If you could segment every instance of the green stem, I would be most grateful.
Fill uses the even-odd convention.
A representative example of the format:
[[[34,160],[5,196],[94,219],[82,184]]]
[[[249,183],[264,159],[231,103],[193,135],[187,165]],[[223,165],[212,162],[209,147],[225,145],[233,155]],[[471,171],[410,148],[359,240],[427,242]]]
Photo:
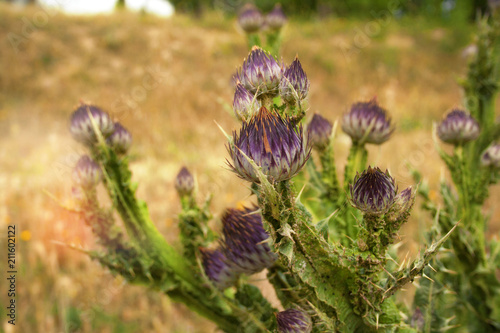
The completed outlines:
[[[326,196],[327,200],[334,204],[337,204],[340,188],[339,182],[337,176],[332,142],[330,142],[324,151],[319,152],[319,155],[322,168],[321,178],[323,183],[326,190]]]
[[[261,42],[258,34],[257,33],[253,33],[251,34],[247,34],[248,46],[250,50],[255,46],[257,46],[261,47]]]
[[[357,172],[360,172],[366,169],[367,157],[367,151],[364,145],[360,145],[354,142],[351,147],[346,166],[345,170],[344,181],[344,188],[347,190],[350,184],[353,180]]]

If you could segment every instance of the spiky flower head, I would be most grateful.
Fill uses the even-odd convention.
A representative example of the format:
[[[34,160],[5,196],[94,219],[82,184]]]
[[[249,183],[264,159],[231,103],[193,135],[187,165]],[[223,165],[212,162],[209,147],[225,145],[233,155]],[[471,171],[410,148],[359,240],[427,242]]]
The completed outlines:
[[[312,330],[312,322],[310,316],[306,313],[300,310],[296,309],[287,309],[276,314],[276,316],[278,327],[278,333],[310,333]]]
[[[260,101],[252,94],[239,82],[236,85],[233,103],[233,110],[237,118],[241,121],[245,121],[249,120],[252,116],[258,112],[261,106]]]
[[[350,184],[350,199],[352,205],[366,214],[375,215],[380,215],[386,213],[393,204],[397,193],[397,187],[394,179],[389,175],[388,171],[383,172],[377,167],[372,169],[370,165],[367,170],[357,174],[352,184]]]
[[[177,175],[175,181],[175,187],[180,197],[187,196],[191,194],[193,192],[194,188],[194,179],[192,175],[186,167],[182,167],[182,168]]]
[[[332,133],[332,128],[333,130],[332,124],[328,120],[316,112],[313,117],[308,126],[308,131],[309,139],[313,147],[314,148],[322,152],[328,145],[330,141],[330,137]]]
[[[238,17],[238,23],[243,30],[247,33],[255,33],[259,31],[264,22],[264,18],[262,14],[254,5],[250,4],[246,4],[242,9]]]
[[[223,252],[220,248],[214,249],[200,248],[201,259],[203,268],[206,275],[214,284],[218,289],[223,290],[233,285],[237,281],[238,277],[238,273],[233,270],[228,264],[227,259]]]
[[[84,188],[92,188],[99,184],[102,178],[102,171],[99,165],[87,155],[83,155],[77,162],[73,170],[73,178],[75,182]]]
[[[112,134],[108,137],[106,141],[111,148],[118,154],[125,154],[131,146],[132,142],[132,136],[129,131],[118,122],[115,122],[114,126],[114,130]]]
[[[265,20],[266,22],[266,26],[273,30],[278,30],[282,28],[286,23],[287,22],[287,18],[283,11],[281,4],[277,3],[274,7],[272,11],[268,13]]]
[[[114,129],[114,124],[109,114],[103,111],[99,108],[93,105],[85,104],[81,104],[72,114],[70,122],[70,131],[74,138],[76,140],[87,145],[94,145],[97,141],[97,136],[92,123],[92,119],[103,136],[106,137],[113,133]]]
[[[269,112],[265,107],[261,107],[258,114],[251,118],[249,122],[244,122],[239,133],[233,132],[233,142],[227,146],[232,162],[229,164],[233,171],[240,177],[251,182],[259,183],[260,181],[254,168],[249,159],[253,161],[271,181],[279,182],[292,178],[303,166],[310,155],[310,147],[304,135],[301,125],[295,126],[289,118],[283,118],[278,114]]]
[[[461,145],[477,138],[480,131],[479,124],[473,117],[463,110],[455,109],[446,115],[437,128],[437,133],[439,137],[443,142],[455,145]]]
[[[394,221],[405,222],[408,218],[412,207],[415,201],[416,191],[413,187],[410,186],[404,190],[397,194],[392,205],[389,210],[388,217],[388,221]]]
[[[294,104],[306,98],[308,94],[310,83],[305,73],[297,56],[294,61],[290,65],[284,72],[283,76],[280,83],[280,95],[285,102],[292,104]]]
[[[375,98],[368,102],[359,102],[352,105],[350,111],[344,114],[342,120],[342,130],[352,138],[353,142],[361,145],[367,143],[380,144],[388,140],[395,129],[391,124],[391,120],[386,111],[378,105],[376,98]]]
[[[254,46],[248,56],[244,61],[236,76],[236,77],[251,94],[276,96],[278,92],[279,85],[283,74],[282,66],[274,59],[274,57],[259,47],[258,46]]]
[[[486,149],[481,158],[481,164],[484,166],[491,166],[496,168],[500,168],[500,143],[498,143],[492,145]]]
[[[223,245],[224,253],[233,268],[240,273],[253,274],[261,271],[266,268],[272,266],[277,259],[277,255],[272,252],[266,241],[269,237],[263,227],[261,215],[253,208],[235,209],[231,208],[226,210],[222,218],[224,241]]]

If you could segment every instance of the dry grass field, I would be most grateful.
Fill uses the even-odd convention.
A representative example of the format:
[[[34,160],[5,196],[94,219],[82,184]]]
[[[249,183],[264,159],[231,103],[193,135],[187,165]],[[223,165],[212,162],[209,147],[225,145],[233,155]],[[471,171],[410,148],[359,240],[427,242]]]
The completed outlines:
[[[214,192],[213,211],[217,218],[223,209],[249,197],[246,184],[225,169],[225,139],[214,121],[230,132],[239,125],[226,106],[232,102],[231,75],[247,54],[246,40],[233,21],[214,11],[200,19],[178,16],[167,19],[124,12],[110,16],[72,17],[57,14],[44,17],[37,8],[17,10],[0,3],[0,227],[0,249],[5,252],[7,224],[17,225],[18,314],[16,328],[6,323],[6,253],[0,254],[0,332],[214,332],[215,326],[158,293],[138,286],[130,286],[81,254],[59,244],[66,243],[89,248],[96,248],[91,232],[59,204],[71,206],[71,169],[84,149],[72,140],[68,128],[69,115],[80,100],[96,103],[129,128],[135,140],[132,148],[134,180],[139,182],[138,196],[148,202],[151,215],[158,228],[172,244],[176,242],[176,215],[180,209],[172,181],[182,165],[187,165],[197,176],[200,198]],[[434,151],[431,136],[432,123],[440,119],[445,111],[462,103],[462,93],[455,81],[465,73],[467,62],[461,52],[473,39],[473,26],[441,25],[416,18],[392,19],[365,38],[358,36],[373,22],[333,18],[315,21],[291,21],[284,31],[283,58],[289,64],[297,53],[311,81],[309,118],[316,111],[333,120],[338,119],[354,101],[376,98],[389,110],[398,126],[393,138],[383,146],[370,148],[370,163],[390,169],[402,186],[413,183],[405,165],[408,161],[418,167],[435,189],[444,166]],[[431,219],[417,208],[404,232],[407,249],[419,249],[419,234]],[[339,133],[336,155],[339,170],[343,170],[350,142],[347,136]],[[500,211],[490,198],[493,226],[490,231],[498,234]],[[13,46],[12,33],[21,38]],[[497,187],[492,193],[498,202],[499,191]]]

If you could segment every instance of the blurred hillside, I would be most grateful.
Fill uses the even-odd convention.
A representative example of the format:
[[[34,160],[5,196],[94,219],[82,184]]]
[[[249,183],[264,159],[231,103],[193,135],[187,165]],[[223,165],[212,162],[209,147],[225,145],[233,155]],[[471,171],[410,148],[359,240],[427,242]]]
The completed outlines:
[[[17,224],[19,229],[18,332],[212,332],[214,326],[158,293],[137,286],[131,287],[79,253],[56,243],[61,242],[89,248],[96,248],[90,231],[46,193],[50,193],[65,205],[71,206],[71,170],[83,149],[71,140],[68,128],[69,115],[80,100],[97,104],[126,126],[135,138],[132,149],[134,178],[139,183],[138,196],[148,202],[152,217],[159,229],[171,243],[176,243],[176,215],[180,209],[172,181],[183,164],[196,173],[201,198],[214,192],[213,212],[219,215],[223,209],[249,197],[246,184],[227,170],[225,140],[214,120],[228,132],[239,127],[227,106],[232,103],[231,76],[248,52],[245,39],[233,21],[219,11],[210,11],[200,19],[179,15],[166,19],[123,12],[109,16],[73,17],[43,12],[40,8],[14,9],[0,2],[0,218],[1,225]],[[384,20],[327,18],[320,20],[292,20],[284,30],[283,59],[289,64],[297,53],[311,81],[309,118],[315,111],[334,121],[355,101],[376,98],[392,115],[398,127],[394,137],[383,146],[370,148],[370,163],[389,169],[402,186],[412,184],[406,161],[419,168],[435,189],[442,167],[431,140],[431,126],[450,108],[461,105],[462,94],[455,81],[465,73],[467,60],[462,51],[472,42],[474,27],[464,23],[429,22],[421,17],[389,17]],[[428,215],[416,210],[406,229],[406,249],[418,250],[420,227],[430,223]],[[336,155],[339,170],[343,170],[350,142],[346,135],[339,133]],[[6,294],[0,294],[0,317],[5,319]],[[500,214],[497,207],[492,213],[496,232]],[[0,332],[14,331],[1,319]],[[5,248],[5,239],[1,237],[0,248]]]

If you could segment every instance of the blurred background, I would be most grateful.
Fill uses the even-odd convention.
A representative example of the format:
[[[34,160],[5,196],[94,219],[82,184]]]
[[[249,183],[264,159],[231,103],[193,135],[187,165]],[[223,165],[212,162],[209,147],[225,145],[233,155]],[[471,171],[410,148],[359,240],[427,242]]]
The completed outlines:
[[[72,207],[71,174],[73,166],[85,150],[71,139],[68,126],[69,116],[80,101],[95,103],[125,125],[133,135],[132,158],[133,179],[139,183],[138,196],[148,203],[153,221],[170,243],[177,244],[176,214],[181,210],[172,181],[183,164],[197,176],[200,200],[213,193],[214,229],[220,228],[218,218],[224,209],[248,198],[247,184],[227,170],[225,140],[215,121],[228,132],[240,126],[230,111],[234,91],[229,80],[248,52],[245,36],[236,23],[236,15],[244,4],[243,0],[136,0],[116,1],[43,0],[37,1],[0,1],[0,226],[0,249],[6,249],[7,225],[17,225],[17,319],[15,327],[6,323],[6,254],[0,260],[0,332],[215,332],[212,324],[157,292],[129,285],[80,253],[63,245],[70,244],[87,249],[97,249],[90,230],[62,206]],[[488,1],[384,0],[284,0],[280,2],[289,20],[283,31],[282,56],[289,64],[297,53],[311,83],[308,118],[316,111],[334,122],[355,102],[376,97],[392,116],[398,127],[391,140],[379,147],[370,147],[370,164],[390,169],[402,188],[413,183],[407,167],[408,162],[420,170],[435,190],[444,167],[433,148],[432,124],[451,108],[463,105],[463,94],[456,81],[465,75],[468,57],[474,52],[474,15],[488,11]],[[416,208],[403,233],[402,255],[409,251],[415,255],[422,246],[420,232],[432,222],[427,214]],[[490,235],[499,233],[500,210],[492,204],[500,193],[496,186],[486,208],[491,215]],[[343,170],[350,143],[346,135],[339,133],[336,145],[337,170]],[[272,9],[275,1],[257,0],[254,4],[264,12]],[[411,298],[403,293],[400,297],[404,301]],[[254,276],[254,280],[258,285],[262,277]],[[263,286],[265,295],[273,295]]]

